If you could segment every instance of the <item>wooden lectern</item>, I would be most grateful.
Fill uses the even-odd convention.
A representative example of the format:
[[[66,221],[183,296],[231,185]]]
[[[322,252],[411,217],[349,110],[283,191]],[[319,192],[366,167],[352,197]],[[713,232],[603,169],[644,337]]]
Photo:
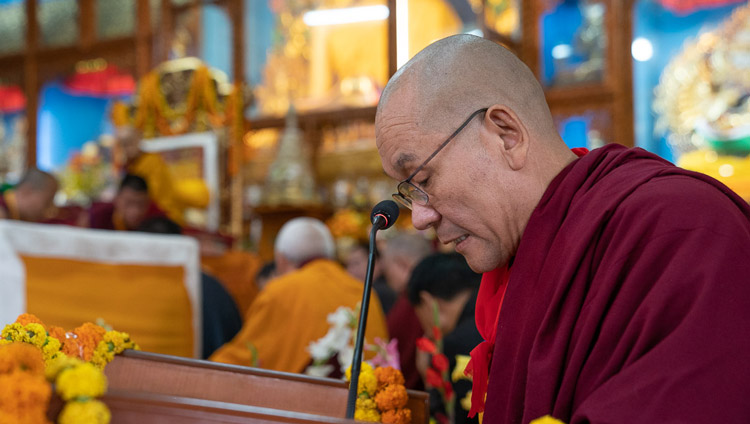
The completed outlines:
[[[135,351],[127,351],[117,357],[105,368],[109,389],[103,400],[112,411],[112,424],[182,423],[314,423],[344,424],[353,422],[345,419],[347,384],[342,381],[222,364],[206,361]],[[429,418],[427,393],[410,391],[408,406],[412,412],[412,423],[426,424]]]

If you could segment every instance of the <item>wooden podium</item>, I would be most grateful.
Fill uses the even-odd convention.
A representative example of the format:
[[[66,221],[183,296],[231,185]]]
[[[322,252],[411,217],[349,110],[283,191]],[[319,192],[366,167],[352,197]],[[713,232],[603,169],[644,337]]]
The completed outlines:
[[[181,423],[312,423],[344,424],[353,422],[345,419],[347,392],[347,384],[342,381],[257,369],[136,351],[127,351],[117,357],[104,369],[108,379],[108,393],[103,399],[112,412],[112,424]],[[408,407],[412,412],[412,423],[426,424],[429,418],[427,393],[410,391]]]

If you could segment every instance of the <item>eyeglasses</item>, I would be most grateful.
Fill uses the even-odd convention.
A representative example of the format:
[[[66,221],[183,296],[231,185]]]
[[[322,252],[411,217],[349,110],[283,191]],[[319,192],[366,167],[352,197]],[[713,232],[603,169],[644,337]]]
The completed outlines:
[[[411,182],[415,175],[426,166],[428,162],[432,159],[452,140],[471,122],[473,118],[486,112],[489,108],[482,108],[474,112],[462,123],[460,127],[451,134],[424,162],[406,179],[400,182],[397,187],[397,192],[392,195],[393,199],[408,209],[412,209],[412,204],[415,203],[422,206],[426,206],[429,201],[429,196],[421,189]]]

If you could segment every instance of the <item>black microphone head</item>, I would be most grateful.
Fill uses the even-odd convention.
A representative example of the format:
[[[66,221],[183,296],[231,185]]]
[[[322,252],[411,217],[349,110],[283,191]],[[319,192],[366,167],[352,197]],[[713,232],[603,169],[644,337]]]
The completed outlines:
[[[399,215],[399,207],[393,200],[385,200],[380,202],[372,209],[371,216],[371,221],[374,225],[378,217],[382,218],[385,222],[381,225],[381,229],[386,229],[391,227],[396,221]]]

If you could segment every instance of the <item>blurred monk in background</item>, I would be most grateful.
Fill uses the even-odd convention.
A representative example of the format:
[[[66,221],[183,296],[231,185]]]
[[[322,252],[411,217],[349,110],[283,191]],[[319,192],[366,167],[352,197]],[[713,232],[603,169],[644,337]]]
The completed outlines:
[[[119,189],[112,203],[93,203],[89,211],[89,217],[88,228],[127,231],[133,231],[139,228],[149,215],[151,200],[148,193],[148,185],[144,179],[135,175],[126,175],[121,182]]]
[[[312,360],[307,348],[313,342],[324,336],[330,330],[327,316],[341,306],[356,308],[362,297],[363,285],[335,261],[335,245],[329,230],[321,221],[311,218],[296,218],[286,223],[281,229],[275,241],[276,278],[263,289],[248,310],[242,330],[232,341],[218,350],[210,359],[215,361],[248,366],[257,361],[262,368],[295,373],[302,373]],[[372,295],[366,331],[368,343],[373,343],[375,337],[387,339],[386,323],[378,297]],[[255,359],[251,347],[258,351]]]
[[[54,215],[54,207],[53,200],[59,186],[55,176],[35,168],[30,168],[24,175],[20,181],[14,188],[6,190],[0,194],[0,219],[11,219],[32,222],[43,222]]]

